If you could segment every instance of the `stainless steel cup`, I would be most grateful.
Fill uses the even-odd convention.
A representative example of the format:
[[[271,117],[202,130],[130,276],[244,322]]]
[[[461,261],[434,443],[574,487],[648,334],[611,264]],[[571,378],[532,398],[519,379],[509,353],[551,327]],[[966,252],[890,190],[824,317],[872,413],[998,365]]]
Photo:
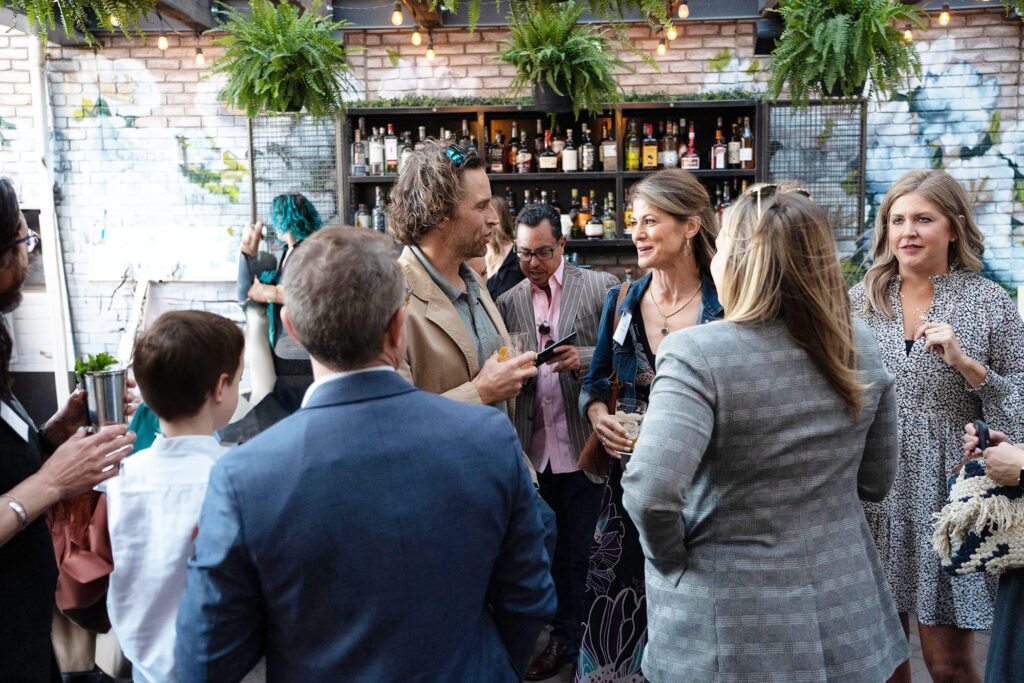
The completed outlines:
[[[124,402],[124,397],[126,390],[127,369],[120,369],[85,373],[84,382],[87,398],[88,424],[100,427],[112,424],[121,424],[125,423]]]

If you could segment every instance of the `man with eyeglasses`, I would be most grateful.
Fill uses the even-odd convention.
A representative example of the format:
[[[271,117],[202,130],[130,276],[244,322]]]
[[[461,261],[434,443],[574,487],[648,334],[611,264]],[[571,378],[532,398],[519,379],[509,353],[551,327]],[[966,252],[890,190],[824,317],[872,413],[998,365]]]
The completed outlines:
[[[556,347],[552,359],[540,367],[536,381],[528,382],[518,397],[514,425],[538,475],[541,495],[556,513],[557,539],[552,571],[558,597],[558,606],[547,648],[532,662],[526,674],[527,680],[542,680],[555,675],[566,661],[575,662],[579,651],[585,607],[585,589],[591,544],[604,489],[576,466],[589,433],[577,409],[581,379],[587,373],[594,348],[606,291],[619,282],[613,275],[579,268],[563,261],[564,243],[559,212],[548,205],[530,204],[517,215],[515,251],[525,279],[499,297],[496,303],[509,332],[527,332],[533,349],[542,350],[575,331],[575,343]]]

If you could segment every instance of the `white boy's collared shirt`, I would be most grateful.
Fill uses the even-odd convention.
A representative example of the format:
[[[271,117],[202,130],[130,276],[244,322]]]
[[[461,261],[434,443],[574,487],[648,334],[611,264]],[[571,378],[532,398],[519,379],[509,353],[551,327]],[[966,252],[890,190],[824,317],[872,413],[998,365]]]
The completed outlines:
[[[135,682],[162,683],[176,680],[174,656],[176,613],[186,584],[187,562],[193,551],[193,534],[207,487],[211,467],[228,449],[211,436],[186,436],[171,438],[157,436],[152,446],[127,458],[119,475],[106,482],[109,527],[114,567],[110,580],[107,603],[110,621],[125,654],[132,663]]]

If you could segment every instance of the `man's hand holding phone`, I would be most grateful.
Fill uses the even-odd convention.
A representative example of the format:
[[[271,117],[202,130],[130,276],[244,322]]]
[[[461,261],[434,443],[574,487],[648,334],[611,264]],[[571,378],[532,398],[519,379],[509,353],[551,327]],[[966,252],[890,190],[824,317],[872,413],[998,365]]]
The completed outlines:
[[[576,337],[575,331],[565,337],[552,343],[537,355],[537,365],[546,364],[555,366],[551,369],[556,373],[579,370],[581,362],[579,352],[572,344]]]

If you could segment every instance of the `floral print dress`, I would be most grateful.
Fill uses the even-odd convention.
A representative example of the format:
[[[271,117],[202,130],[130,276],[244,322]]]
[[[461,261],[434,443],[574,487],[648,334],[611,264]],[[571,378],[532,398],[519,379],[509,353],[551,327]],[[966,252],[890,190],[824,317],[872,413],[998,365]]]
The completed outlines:
[[[899,275],[893,278],[886,293],[897,316],[891,320],[875,311],[864,317],[865,293],[862,283],[849,291],[854,314],[863,316],[877,339],[887,371],[895,375],[900,432],[900,467],[892,489],[882,503],[864,503],[865,512],[899,613],[912,612],[925,625],[951,624],[966,629],[987,629],[991,626],[995,588],[995,577],[979,574],[953,577],[944,572],[931,543],[933,530],[932,515],[940,510],[947,497],[947,477],[963,459],[962,438],[965,423],[984,418],[993,428],[1006,432],[1013,442],[1024,438],[1024,324],[1011,299],[1000,286],[974,272],[955,267],[948,275],[931,277],[936,296],[925,320],[951,324],[964,354],[988,368],[984,384],[972,389],[959,372],[945,363],[938,354],[925,351],[923,339],[912,344],[908,353],[903,326]]]

